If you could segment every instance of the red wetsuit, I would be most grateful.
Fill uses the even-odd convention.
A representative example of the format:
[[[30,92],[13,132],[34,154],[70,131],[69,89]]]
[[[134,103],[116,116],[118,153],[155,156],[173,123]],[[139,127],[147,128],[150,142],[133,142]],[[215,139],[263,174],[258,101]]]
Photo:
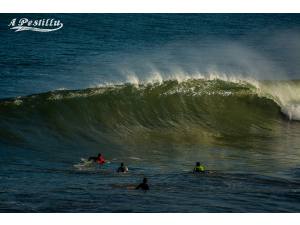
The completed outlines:
[[[97,163],[102,164],[106,163],[105,162],[105,160],[103,156],[101,156],[97,158]]]

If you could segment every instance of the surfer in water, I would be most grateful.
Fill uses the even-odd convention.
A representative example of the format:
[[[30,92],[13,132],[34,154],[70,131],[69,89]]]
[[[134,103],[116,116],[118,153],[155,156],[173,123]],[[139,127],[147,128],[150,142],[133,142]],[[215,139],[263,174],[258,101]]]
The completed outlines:
[[[123,164],[125,163],[121,163],[120,167],[117,169],[117,172],[120,173],[124,173],[128,172],[128,167]]]
[[[200,162],[196,162],[196,165],[193,170],[193,173],[204,173],[205,171],[205,167],[203,165],[202,166]]]
[[[106,162],[103,156],[99,153],[97,157],[89,157],[88,161],[92,161],[96,162],[100,164],[104,164]]]
[[[147,183],[147,178],[144,178],[142,183],[141,183],[134,189],[141,189],[145,191],[148,191],[149,189],[149,185]]]

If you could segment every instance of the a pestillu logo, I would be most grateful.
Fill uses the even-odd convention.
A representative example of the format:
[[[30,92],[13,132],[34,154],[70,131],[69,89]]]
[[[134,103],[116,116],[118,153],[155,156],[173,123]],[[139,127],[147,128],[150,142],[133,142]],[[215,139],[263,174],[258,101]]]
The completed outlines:
[[[43,19],[31,20],[26,18],[22,18],[18,20],[19,19],[15,18],[11,20],[11,22],[7,25],[11,28],[9,29],[15,30],[15,32],[23,31],[27,31],[46,32],[57,31],[63,27],[63,23],[59,20],[53,19],[54,18],[47,19]]]

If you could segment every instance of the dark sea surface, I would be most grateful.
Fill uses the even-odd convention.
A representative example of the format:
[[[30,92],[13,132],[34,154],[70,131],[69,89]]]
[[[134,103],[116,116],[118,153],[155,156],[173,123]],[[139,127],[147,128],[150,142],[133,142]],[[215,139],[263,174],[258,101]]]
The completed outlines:
[[[300,212],[300,202],[300,14],[0,14],[0,212]],[[42,19],[52,18],[59,19],[64,27],[54,32],[14,31],[8,25],[15,18]],[[95,156],[100,152],[111,162],[103,166],[83,164],[80,159]],[[198,160],[209,170],[204,174],[193,174],[192,169]],[[146,192],[134,189],[144,177],[148,178],[150,191]],[[129,173],[119,175],[116,170],[122,161],[129,167]]]

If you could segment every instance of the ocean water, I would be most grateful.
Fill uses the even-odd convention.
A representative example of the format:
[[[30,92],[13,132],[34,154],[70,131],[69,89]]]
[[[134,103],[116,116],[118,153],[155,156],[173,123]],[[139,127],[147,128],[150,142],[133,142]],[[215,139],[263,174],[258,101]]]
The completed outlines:
[[[296,14],[0,14],[0,212],[299,212],[300,208],[300,42],[300,16]],[[14,32],[8,25],[13,18],[41,19],[46,18],[60,19],[64,28],[53,32],[44,33],[29,31]],[[81,159],[96,155],[101,152],[110,163],[102,167],[96,165],[80,167]],[[210,171],[205,174],[192,174],[192,169],[198,160]],[[144,177],[148,178],[150,191],[146,192],[133,189]],[[119,175],[116,170],[122,161],[129,167],[129,173]]]

